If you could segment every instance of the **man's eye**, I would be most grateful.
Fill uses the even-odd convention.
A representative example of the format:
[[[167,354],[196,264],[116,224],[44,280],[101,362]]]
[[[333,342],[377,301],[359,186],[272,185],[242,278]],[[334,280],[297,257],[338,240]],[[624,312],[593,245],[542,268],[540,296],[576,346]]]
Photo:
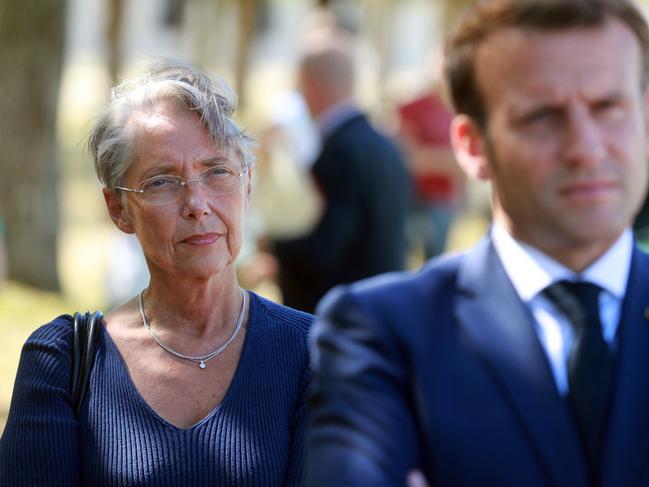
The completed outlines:
[[[556,119],[557,115],[557,111],[547,109],[538,110],[534,112],[525,117],[525,121],[529,123],[533,123],[544,122]]]
[[[624,105],[616,100],[602,100],[594,105],[593,111],[596,115],[611,116],[621,114],[624,112]]]

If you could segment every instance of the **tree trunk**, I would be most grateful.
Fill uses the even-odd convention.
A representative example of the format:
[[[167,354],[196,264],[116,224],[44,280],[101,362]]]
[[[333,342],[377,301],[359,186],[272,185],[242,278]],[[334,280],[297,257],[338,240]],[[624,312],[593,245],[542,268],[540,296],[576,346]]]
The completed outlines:
[[[58,156],[56,136],[56,118],[65,34],[65,0],[1,0],[0,8],[0,100],[0,213],[5,220],[9,278],[47,290],[60,290],[57,268],[57,235],[59,220],[58,181]]]

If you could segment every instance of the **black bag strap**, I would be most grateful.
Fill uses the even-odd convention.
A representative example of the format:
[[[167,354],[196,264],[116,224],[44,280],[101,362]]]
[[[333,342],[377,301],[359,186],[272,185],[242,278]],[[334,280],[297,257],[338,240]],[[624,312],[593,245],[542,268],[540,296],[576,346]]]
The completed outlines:
[[[71,390],[73,402],[73,406],[78,417],[79,416],[86,393],[95,355],[98,333],[103,317],[102,313],[98,311],[91,313],[87,311],[84,315],[76,311],[73,317],[73,354]]]

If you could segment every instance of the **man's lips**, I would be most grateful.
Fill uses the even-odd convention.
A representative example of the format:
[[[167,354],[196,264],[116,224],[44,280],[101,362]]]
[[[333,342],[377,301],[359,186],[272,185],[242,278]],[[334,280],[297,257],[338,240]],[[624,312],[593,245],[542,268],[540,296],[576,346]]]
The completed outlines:
[[[182,240],[181,242],[191,245],[198,246],[205,246],[210,245],[218,240],[222,235],[218,233],[206,233],[204,234],[195,234],[188,237]]]
[[[580,182],[563,186],[560,190],[560,195],[565,197],[574,198],[596,199],[605,195],[611,191],[616,190],[619,186],[613,182],[601,180],[601,181]]]

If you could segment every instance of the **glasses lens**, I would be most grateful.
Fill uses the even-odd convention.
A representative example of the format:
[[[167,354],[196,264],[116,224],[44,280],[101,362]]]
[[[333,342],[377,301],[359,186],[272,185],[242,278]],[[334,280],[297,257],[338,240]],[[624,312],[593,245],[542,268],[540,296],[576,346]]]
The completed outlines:
[[[233,169],[226,166],[217,166],[204,171],[200,176],[200,182],[207,193],[214,195],[222,195],[229,194],[237,190],[241,183],[240,173],[235,172]]]
[[[147,180],[142,183],[141,188],[143,191],[142,196],[148,203],[156,205],[168,204],[176,200],[180,193],[182,186],[182,180],[177,177],[165,175],[160,176],[156,176]]]

